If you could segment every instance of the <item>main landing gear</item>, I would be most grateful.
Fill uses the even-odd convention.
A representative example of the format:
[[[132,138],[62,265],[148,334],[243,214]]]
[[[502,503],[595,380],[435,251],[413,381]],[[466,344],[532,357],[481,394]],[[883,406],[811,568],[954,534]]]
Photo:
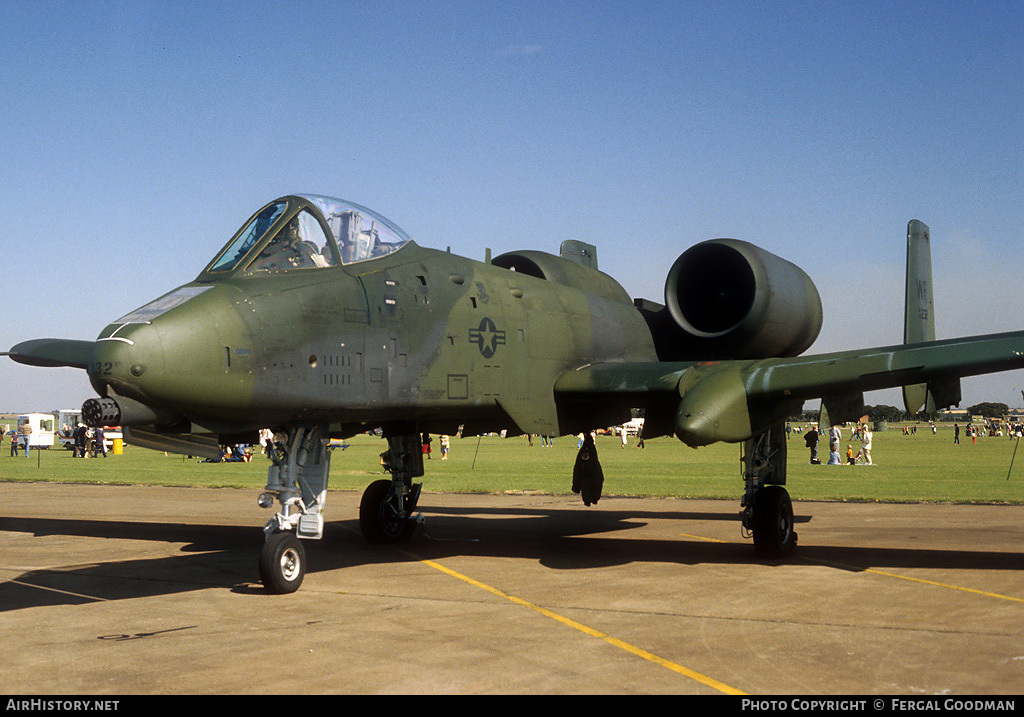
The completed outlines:
[[[359,518],[361,532],[368,541],[373,543],[398,542],[409,539],[417,526],[412,515],[418,501],[422,484],[412,484],[412,478],[422,476],[424,472],[422,452],[419,434],[405,429],[392,433],[384,432],[388,443],[388,450],[381,454],[383,466],[392,476],[391,480],[383,479],[371,483],[363,494],[360,505]]]
[[[786,440],[784,426],[780,424],[745,442],[743,452],[745,492],[742,502],[742,527],[752,534],[755,550],[760,557],[767,559],[780,559],[790,554],[796,549],[797,535],[795,531],[792,504],[788,493],[784,487],[786,476]]]
[[[268,471],[268,482],[259,499],[261,507],[270,508],[277,500],[282,508],[264,527],[265,539],[259,560],[260,581],[269,592],[279,594],[295,592],[301,586],[306,570],[306,555],[302,539],[319,539],[323,536],[324,522],[323,514],[327,492],[330,458],[328,429],[323,425],[296,425],[275,434],[267,452],[273,464]],[[412,478],[424,475],[423,461],[419,436],[411,427],[404,426],[385,433],[389,448],[381,455],[383,465],[392,475],[391,480],[377,480],[367,488],[361,500],[359,517],[362,534],[371,542],[393,542],[409,539],[417,524],[411,517],[419,498],[421,484],[412,484]]]
[[[329,437],[325,426],[315,425],[291,426],[286,432],[276,433],[267,451],[273,465],[269,468],[267,484],[259,499],[261,507],[270,507],[276,499],[282,508],[264,527],[265,539],[259,561],[259,572],[262,583],[269,592],[279,594],[294,592],[301,586],[306,570],[306,553],[300,538],[317,539],[322,537],[324,524],[323,513],[327,491],[330,457],[327,447]]]

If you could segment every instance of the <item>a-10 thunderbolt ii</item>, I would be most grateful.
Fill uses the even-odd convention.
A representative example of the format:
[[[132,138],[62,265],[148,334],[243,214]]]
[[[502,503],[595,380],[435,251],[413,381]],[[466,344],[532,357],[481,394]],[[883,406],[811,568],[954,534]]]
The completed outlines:
[[[741,240],[719,239],[697,244],[680,255],[667,273],[664,304],[632,299],[614,279],[598,270],[594,246],[568,240],[557,255],[534,250],[510,252],[482,262],[418,246],[393,222],[362,206],[321,196],[280,197],[254,213],[193,281],[107,325],[95,341],[46,339],[23,342],[6,353],[23,364],[85,368],[99,397],[85,401],[82,418],[91,425],[122,425],[131,444],[195,455],[218,456],[220,444],[256,443],[259,429],[274,430],[267,484],[258,502],[281,509],[267,525],[259,563],[261,579],[271,593],[296,591],[306,573],[303,540],[322,537],[330,455],[328,441],[380,428],[388,446],[381,458],[392,479],[373,482],[362,496],[359,519],[363,534],[372,541],[399,541],[411,536],[423,469],[420,435],[495,432],[565,435],[625,423],[635,408],[645,412],[644,438],[671,434],[694,448],[720,441],[742,443],[745,484],[741,517],[759,555],[786,556],[796,545],[791,502],[786,489],[784,420],[818,397],[835,422],[857,419],[863,412],[863,391],[903,386],[910,410],[959,403],[959,377],[1024,367],[1024,331],[935,342],[927,227],[915,221],[909,224],[906,340],[901,345],[801,357],[816,338],[823,318],[819,296],[809,277],[795,265]]]

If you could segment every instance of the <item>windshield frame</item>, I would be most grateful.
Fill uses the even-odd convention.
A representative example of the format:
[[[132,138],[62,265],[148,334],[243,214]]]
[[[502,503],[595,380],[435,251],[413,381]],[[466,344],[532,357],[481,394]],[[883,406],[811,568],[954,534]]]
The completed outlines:
[[[391,220],[364,206],[342,199],[312,194],[298,194],[285,196],[268,203],[250,217],[204,269],[201,276],[217,278],[239,273],[256,275],[286,271],[307,271],[343,267],[384,256],[399,250],[412,241],[409,235]],[[320,225],[334,258],[332,265],[312,269],[305,267],[281,268],[272,272],[252,268],[262,251],[269,246],[289,223],[303,211],[310,213]],[[333,219],[349,212],[362,219],[363,224],[369,221],[374,239],[381,238],[376,247],[346,260],[345,244],[335,231]],[[269,227],[265,229],[259,239],[251,242],[246,250],[236,246],[260,215],[281,203],[285,208],[276,214]],[[236,255],[227,260],[233,249]]]
[[[283,219],[289,215],[289,204],[284,197],[268,203],[249,218],[232,237],[229,241],[207,266],[204,270],[204,274],[226,275],[248,264],[248,257],[253,254],[253,250],[264,243],[265,239],[276,234],[283,224]],[[251,227],[255,226],[264,213],[279,206],[283,207],[273,215],[273,220],[270,225],[263,229],[258,237],[254,239],[245,239]],[[234,249],[234,257],[229,257]],[[240,241],[244,243],[236,248]]]

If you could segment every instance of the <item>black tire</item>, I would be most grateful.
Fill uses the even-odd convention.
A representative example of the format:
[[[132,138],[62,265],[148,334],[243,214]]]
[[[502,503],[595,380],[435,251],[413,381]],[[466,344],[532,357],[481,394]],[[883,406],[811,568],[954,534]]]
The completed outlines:
[[[777,485],[768,485],[759,489],[755,497],[752,524],[754,546],[758,556],[767,559],[780,559],[792,553],[796,549],[797,537],[794,527],[794,519],[792,505],[788,492],[782,487]]]
[[[370,484],[364,492],[360,503],[359,518],[361,531],[365,539],[373,543],[383,543],[407,541],[412,535],[416,526],[414,521],[397,515],[397,507],[391,494],[391,480],[381,479]],[[408,501],[407,508],[411,510],[412,501]]]
[[[287,594],[297,591],[303,580],[306,568],[306,557],[302,541],[289,531],[273,533],[266,541],[261,551],[259,566],[260,579],[267,591],[274,594]]]

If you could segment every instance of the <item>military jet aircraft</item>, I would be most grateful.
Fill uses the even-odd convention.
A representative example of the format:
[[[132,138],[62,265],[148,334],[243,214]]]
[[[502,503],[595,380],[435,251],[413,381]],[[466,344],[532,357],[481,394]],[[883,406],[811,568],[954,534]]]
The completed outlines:
[[[26,341],[5,352],[18,363],[85,368],[98,395],[82,406],[89,425],[122,425],[131,444],[194,455],[219,456],[219,444],[256,443],[259,429],[274,430],[267,484],[258,502],[281,507],[267,525],[258,568],[269,592],[286,593],[299,588],[307,566],[303,540],[322,537],[331,440],[380,428],[388,443],[382,459],[392,478],[373,482],[362,495],[359,518],[362,531],[371,542],[409,539],[424,470],[419,435],[494,432],[564,435],[627,422],[633,408],[645,411],[645,437],[673,435],[692,447],[721,441],[743,443],[746,484],[741,517],[758,553],[775,559],[792,551],[797,539],[787,490],[784,421],[810,399],[821,398],[834,422],[861,416],[864,391],[904,385],[912,410],[959,403],[959,377],[1024,367],[1024,331],[935,342],[927,227],[915,220],[908,228],[907,334],[903,345],[803,357],[821,329],[822,305],[811,279],[795,265],[744,241],[716,238],[684,251],[667,272],[664,305],[632,297],[597,265],[595,247],[572,240],[562,243],[559,256],[535,250],[515,251],[482,262],[419,246],[397,225],[368,208],[325,196],[291,195],[272,201],[251,216],[195,279],[109,324],[94,341],[47,339]]]

